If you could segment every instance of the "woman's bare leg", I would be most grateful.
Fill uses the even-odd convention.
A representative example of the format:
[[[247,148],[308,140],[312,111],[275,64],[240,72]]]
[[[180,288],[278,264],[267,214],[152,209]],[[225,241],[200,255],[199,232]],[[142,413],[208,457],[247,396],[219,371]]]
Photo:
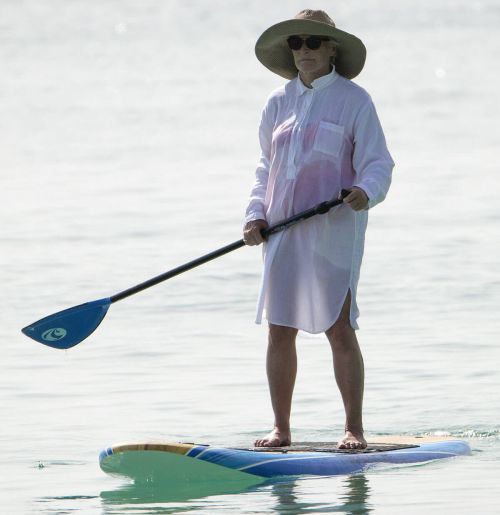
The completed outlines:
[[[271,401],[275,419],[274,428],[265,438],[256,440],[254,445],[258,447],[274,447],[291,445],[290,418],[293,392],[297,370],[297,359],[295,342],[298,331],[293,328],[269,324],[269,336],[266,365]]]
[[[346,415],[345,434],[338,444],[338,448],[365,448],[367,444],[363,432],[362,412],[364,383],[364,365],[362,356],[354,329],[351,327],[349,318],[351,297],[349,291],[338,320],[326,333],[332,349],[334,365],[335,378],[343,400]]]

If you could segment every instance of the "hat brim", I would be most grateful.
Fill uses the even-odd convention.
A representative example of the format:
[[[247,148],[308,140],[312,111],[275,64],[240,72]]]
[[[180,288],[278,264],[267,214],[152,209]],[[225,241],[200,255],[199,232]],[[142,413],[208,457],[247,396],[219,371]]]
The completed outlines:
[[[330,37],[338,43],[335,70],[341,75],[349,79],[356,77],[364,67],[366,56],[366,47],[360,39],[353,35],[325,23],[312,20],[292,19],[274,25],[266,30],[257,41],[255,48],[256,56],[261,63],[270,70],[287,79],[292,79],[297,76],[298,71],[294,63],[292,52],[288,47],[287,40],[288,36],[304,34]]]

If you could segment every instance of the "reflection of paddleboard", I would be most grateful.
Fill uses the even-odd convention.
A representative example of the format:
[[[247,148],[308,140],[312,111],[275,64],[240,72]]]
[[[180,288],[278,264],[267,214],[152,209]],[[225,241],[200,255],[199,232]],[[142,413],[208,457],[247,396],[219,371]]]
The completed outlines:
[[[303,443],[281,448],[257,448],[247,449],[216,447],[188,443],[150,443],[117,445],[104,449],[100,454],[100,466],[104,472],[133,479],[138,482],[195,482],[238,481],[248,485],[257,484],[268,478],[284,476],[315,475],[323,476],[358,473],[375,464],[406,464],[426,462],[437,459],[470,454],[470,447],[465,441],[447,437],[390,437],[378,437],[376,443],[370,442],[366,450],[337,450],[333,443]]]

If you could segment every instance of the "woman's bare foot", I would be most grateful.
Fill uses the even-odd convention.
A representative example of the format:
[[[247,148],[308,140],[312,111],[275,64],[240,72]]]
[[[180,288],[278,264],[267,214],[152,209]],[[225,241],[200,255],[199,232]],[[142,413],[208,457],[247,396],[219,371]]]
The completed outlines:
[[[344,438],[337,443],[337,449],[363,449],[367,447],[367,443],[363,435],[363,431],[357,432],[352,431],[346,430]]]
[[[291,435],[290,431],[281,431],[277,428],[274,428],[267,436],[262,439],[259,439],[254,442],[254,447],[280,447],[287,446],[291,445]]]

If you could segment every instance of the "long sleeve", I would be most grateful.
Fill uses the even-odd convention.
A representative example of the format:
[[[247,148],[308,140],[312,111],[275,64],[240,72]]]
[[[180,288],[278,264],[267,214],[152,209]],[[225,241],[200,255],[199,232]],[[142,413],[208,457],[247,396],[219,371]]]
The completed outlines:
[[[388,150],[383,131],[374,106],[370,99],[359,112],[354,125],[354,150],[352,160],[357,179],[355,185],[365,191],[369,198],[369,209],[384,200],[390,186],[394,163]]]
[[[255,174],[255,181],[251,191],[245,217],[245,222],[260,219],[266,219],[265,210],[265,200],[269,175],[270,160],[272,139],[272,132],[273,124],[271,120],[271,110],[269,102],[263,111],[259,130],[259,138],[261,150],[261,156]]]

